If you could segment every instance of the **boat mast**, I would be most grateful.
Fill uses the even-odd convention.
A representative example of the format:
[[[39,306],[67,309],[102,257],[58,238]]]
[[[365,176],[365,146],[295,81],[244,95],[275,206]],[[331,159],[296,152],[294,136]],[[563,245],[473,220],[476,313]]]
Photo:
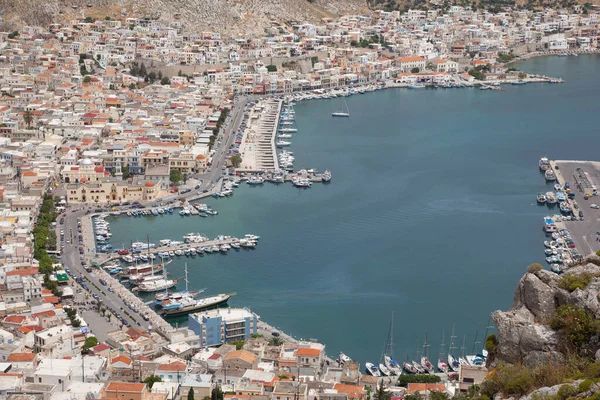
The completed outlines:
[[[381,356],[381,360],[384,364],[385,362],[385,356],[387,355],[391,358],[393,358],[393,328],[394,312],[392,312],[392,317],[390,327],[389,329],[387,342],[385,343],[383,351]]]
[[[451,339],[449,350],[449,354],[451,354],[452,356],[453,349],[456,349],[455,344],[455,337],[456,339],[455,332],[455,324],[453,324]]]
[[[423,346],[422,358],[423,357],[428,357],[428,349],[429,347],[427,339],[427,329],[425,332],[425,340]]]
[[[475,356],[477,354],[475,349],[476,349],[477,344],[481,344],[480,340],[479,342],[478,339],[478,330],[476,330],[476,333],[473,345],[472,352]]]
[[[463,343],[461,349],[461,357],[464,358],[465,356],[465,349],[466,333],[463,337]]]
[[[441,345],[440,343],[440,347],[438,359],[442,360],[443,359],[442,356],[444,355],[445,345],[445,331],[443,331],[443,335]]]

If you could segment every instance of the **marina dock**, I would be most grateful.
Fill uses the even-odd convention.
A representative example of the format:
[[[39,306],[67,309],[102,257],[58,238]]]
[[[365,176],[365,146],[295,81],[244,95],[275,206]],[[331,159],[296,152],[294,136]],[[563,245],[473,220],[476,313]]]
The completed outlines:
[[[254,106],[251,112],[248,120],[248,124],[244,132],[240,147],[242,163],[238,170],[250,172],[255,171],[274,171],[279,169],[275,142],[283,101],[279,100],[263,100]]]

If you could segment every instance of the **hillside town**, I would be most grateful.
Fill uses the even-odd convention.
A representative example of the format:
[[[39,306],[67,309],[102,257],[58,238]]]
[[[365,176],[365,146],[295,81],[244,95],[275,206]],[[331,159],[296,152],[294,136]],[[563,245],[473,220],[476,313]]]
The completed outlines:
[[[16,32],[0,32],[0,354],[0,398],[16,400],[116,399],[133,400],[209,399],[270,400],[367,400],[383,383],[394,397],[436,391],[454,395],[483,380],[487,371],[481,366],[465,366],[450,378],[445,374],[439,383],[411,383],[400,387],[394,378],[367,375],[356,361],[327,357],[326,345],[315,340],[297,340],[267,325],[256,313],[244,308],[222,308],[188,315],[187,327],[162,329],[144,319],[115,287],[106,290],[93,271],[99,258],[84,229],[92,214],[123,210],[133,204],[172,203],[215,193],[220,176],[256,170],[236,160],[228,145],[233,134],[244,134],[243,114],[261,119],[261,112],[285,98],[360,93],[369,88],[403,87],[424,82],[428,85],[524,80],[528,75],[512,66],[512,61],[540,55],[562,55],[598,52],[600,8],[580,5],[570,9],[510,10],[494,14],[454,5],[445,10],[375,11],[369,16],[346,16],[317,25],[298,23],[270,28],[260,37],[225,37],[213,32],[196,32],[178,21],[166,22],[126,15],[120,20],[83,17],[68,24],[25,26]],[[68,258],[63,251],[64,243],[74,250]],[[94,293],[102,291],[104,302]]]

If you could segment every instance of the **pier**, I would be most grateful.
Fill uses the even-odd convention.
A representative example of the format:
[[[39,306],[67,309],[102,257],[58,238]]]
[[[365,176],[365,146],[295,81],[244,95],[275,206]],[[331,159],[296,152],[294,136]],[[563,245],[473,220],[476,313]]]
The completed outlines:
[[[181,250],[183,251],[192,249],[193,248],[197,249],[201,247],[208,247],[224,245],[225,244],[230,245],[234,243],[239,244],[241,239],[233,237],[225,237],[222,239],[218,239],[199,242],[183,243],[178,245],[166,246],[153,247],[149,249],[144,249],[136,254],[156,254],[161,252],[165,252]],[[103,260],[103,264],[113,260],[121,259],[121,256],[117,254],[112,254],[109,258],[104,261]]]
[[[242,159],[242,163],[238,170],[250,172],[253,171],[274,171],[279,169],[275,142],[283,101],[279,100],[263,100],[254,106],[248,119],[248,125],[244,131],[240,146],[240,150]]]

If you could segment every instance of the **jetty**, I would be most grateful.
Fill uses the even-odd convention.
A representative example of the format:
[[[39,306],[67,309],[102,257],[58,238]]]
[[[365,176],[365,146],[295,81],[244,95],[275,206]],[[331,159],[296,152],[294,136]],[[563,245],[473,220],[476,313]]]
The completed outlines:
[[[279,123],[279,119],[283,103],[283,100],[263,100],[254,106],[250,114],[247,127],[244,131],[240,146],[240,151],[242,159],[242,163],[238,170],[241,171],[274,171],[279,169],[277,157],[277,151],[275,142]]]

